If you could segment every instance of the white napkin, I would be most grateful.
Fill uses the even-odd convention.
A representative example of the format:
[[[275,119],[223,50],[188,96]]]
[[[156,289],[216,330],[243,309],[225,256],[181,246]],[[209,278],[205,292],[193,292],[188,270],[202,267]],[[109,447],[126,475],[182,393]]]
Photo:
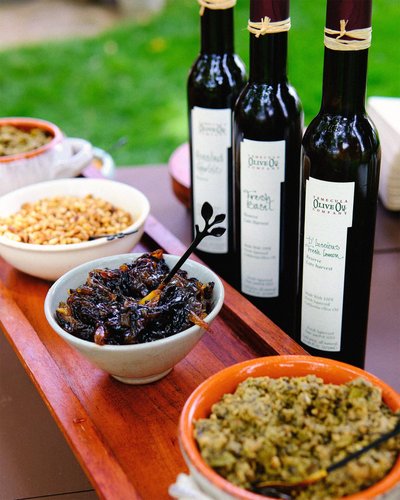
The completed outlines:
[[[169,491],[170,496],[179,500],[213,500],[213,498],[203,492],[191,476],[183,473],[180,473],[177,477],[176,482],[169,487]]]
[[[376,126],[380,137],[382,152],[382,156],[379,187],[379,196],[386,209],[396,211],[400,210],[400,98],[374,97],[368,98],[367,111]]]

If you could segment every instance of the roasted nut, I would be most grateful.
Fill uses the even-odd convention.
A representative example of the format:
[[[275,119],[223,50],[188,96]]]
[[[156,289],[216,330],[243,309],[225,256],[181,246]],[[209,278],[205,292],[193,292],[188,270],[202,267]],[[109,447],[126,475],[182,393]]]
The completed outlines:
[[[26,243],[46,245],[67,244],[79,243],[84,241],[88,241],[90,237],[121,232],[133,223],[131,215],[127,212],[102,199],[89,194],[82,198],[70,196],[62,196],[42,199],[32,203],[24,203],[18,212],[0,220],[0,234],[12,240]]]

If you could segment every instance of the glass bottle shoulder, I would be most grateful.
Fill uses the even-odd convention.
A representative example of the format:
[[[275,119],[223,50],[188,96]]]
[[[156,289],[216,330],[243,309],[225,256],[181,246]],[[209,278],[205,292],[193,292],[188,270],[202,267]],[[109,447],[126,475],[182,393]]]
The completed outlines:
[[[238,55],[233,53],[227,53],[223,54],[200,54],[193,65],[190,72],[188,80],[188,90],[204,90],[212,92],[229,88],[242,87],[246,79],[244,64]]]
[[[235,108],[235,120],[239,126],[245,128],[249,126],[271,127],[284,126],[298,122],[302,124],[303,116],[303,112],[301,103],[296,91],[287,81],[273,85],[261,83],[250,82],[246,84],[237,101]]]
[[[354,114],[343,115],[320,112],[312,121],[305,132],[303,140],[303,147],[306,154],[310,156],[316,155],[343,161],[359,161],[363,162],[368,161],[368,158],[377,154],[379,150],[379,140],[377,131],[373,123],[365,112]]]

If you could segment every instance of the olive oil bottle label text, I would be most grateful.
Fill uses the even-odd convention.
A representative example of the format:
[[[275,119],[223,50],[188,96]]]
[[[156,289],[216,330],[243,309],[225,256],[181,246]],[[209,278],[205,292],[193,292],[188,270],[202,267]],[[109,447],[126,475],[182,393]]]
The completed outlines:
[[[201,216],[201,208],[204,202],[208,201],[212,206],[215,214],[228,214],[228,170],[231,159],[231,121],[232,113],[231,109],[211,109],[195,107],[191,110],[192,144],[192,176],[194,225],[198,224],[201,230],[204,222]],[[228,253],[228,230],[221,238],[205,238],[198,246],[198,250],[218,254]],[[226,219],[220,226],[227,227]]]
[[[348,228],[352,226],[354,194],[354,182],[339,183],[323,181],[313,178],[306,180],[305,219],[303,252],[303,259],[301,341],[306,345],[322,351],[339,352],[341,347],[341,335],[346,256],[347,236]]]
[[[285,141],[279,141],[267,142],[244,139],[240,146],[240,186],[241,258],[241,291],[255,297],[277,297],[279,293],[279,268],[280,234],[281,184],[284,180],[285,172]]]

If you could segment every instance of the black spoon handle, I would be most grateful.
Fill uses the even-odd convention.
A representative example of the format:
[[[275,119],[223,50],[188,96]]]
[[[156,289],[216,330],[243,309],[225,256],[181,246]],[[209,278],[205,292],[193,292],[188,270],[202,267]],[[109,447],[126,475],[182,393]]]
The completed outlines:
[[[326,469],[328,473],[333,471],[345,465],[350,461],[357,458],[371,449],[376,447],[380,444],[399,434],[400,434],[400,420],[394,429],[382,435],[378,438],[359,450],[351,453],[341,460],[331,465]]]
[[[192,242],[186,251],[164,279],[160,285],[160,286],[164,286],[170,281],[177,271],[203,239],[208,236],[220,237],[225,233],[226,229],[221,227],[215,227],[211,229],[214,226],[224,221],[227,215],[223,214],[216,215],[212,223],[210,220],[213,214],[213,210],[211,206],[208,202],[204,202],[202,207],[201,214],[205,222],[204,230],[200,231],[198,225],[195,226],[195,236]]]

